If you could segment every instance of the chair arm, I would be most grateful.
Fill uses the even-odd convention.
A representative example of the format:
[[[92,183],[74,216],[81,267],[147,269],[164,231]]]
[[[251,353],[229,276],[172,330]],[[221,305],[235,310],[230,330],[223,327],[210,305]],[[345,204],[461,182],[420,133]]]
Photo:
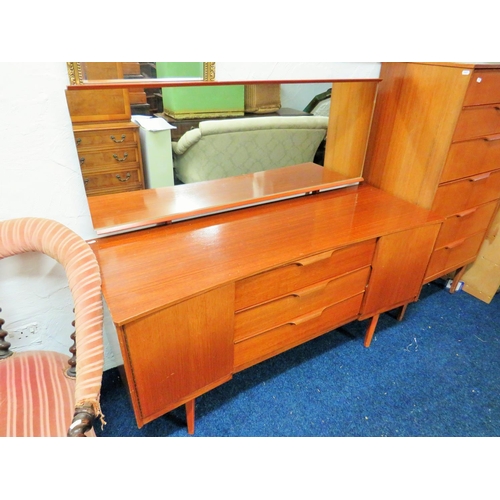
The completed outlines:
[[[201,133],[199,129],[200,128],[196,128],[188,131],[182,135],[178,142],[172,142],[172,148],[173,152],[178,155],[181,155],[187,151],[190,147],[198,142],[201,138]]]
[[[90,404],[86,404],[75,408],[75,410],[72,422],[68,430],[67,437],[86,437],[86,433],[92,429],[93,423],[96,417],[96,413],[100,413],[100,409],[96,412],[94,405]],[[101,416],[102,419],[102,413]]]

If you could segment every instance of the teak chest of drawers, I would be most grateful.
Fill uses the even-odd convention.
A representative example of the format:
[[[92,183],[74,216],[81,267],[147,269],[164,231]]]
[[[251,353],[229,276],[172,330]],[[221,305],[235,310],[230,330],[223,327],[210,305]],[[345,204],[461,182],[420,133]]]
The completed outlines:
[[[187,405],[189,433],[194,431],[194,399],[228,380],[235,373],[352,321],[372,318],[367,336],[371,337],[379,314],[417,300],[442,220],[431,212],[396,198],[374,187],[362,185],[265,204],[99,239],[92,244],[102,271],[104,295],[117,331],[124,362],[124,369],[137,422],[140,427],[180,405]]]
[[[383,63],[378,98],[374,113],[374,119],[364,172],[364,179],[378,187],[406,200],[437,212],[446,218],[438,238],[425,278],[425,283],[455,271],[455,285],[468,265],[476,259],[487,230],[497,210],[500,193],[500,66],[444,63]]]
[[[87,195],[92,196],[144,189],[144,181],[139,132],[139,126],[129,121],[117,122],[74,124],[73,129],[80,162],[81,169]]]

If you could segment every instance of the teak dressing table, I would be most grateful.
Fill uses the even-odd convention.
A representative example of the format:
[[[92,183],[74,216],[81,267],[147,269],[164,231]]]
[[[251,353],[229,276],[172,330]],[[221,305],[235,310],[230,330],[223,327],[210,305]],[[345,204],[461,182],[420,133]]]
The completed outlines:
[[[443,218],[362,182],[338,189],[342,184],[339,179],[332,181],[325,191],[316,190],[320,166],[310,163],[292,167],[303,188],[287,185],[291,198],[282,191],[280,175],[291,178],[288,171],[260,173],[260,182],[269,189],[253,191],[244,208],[224,212],[224,206],[231,206],[229,181],[243,190],[255,186],[255,173],[240,179],[211,181],[186,187],[186,196],[213,196],[206,206],[221,198],[215,214],[202,207],[198,217],[190,219],[180,210],[179,189],[165,188],[99,197],[90,200],[95,227],[104,233],[135,229],[96,240],[91,244],[101,266],[104,295],[117,331],[124,362],[124,371],[136,418],[139,427],[182,405],[186,406],[189,433],[194,433],[194,402],[196,397],[231,379],[235,373],[352,321],[371,318],[365,339],[368,347],[380,314],[417,300]],[[111,200],[121,196],[115,211],[109,210]]]
[[[194,400],[198,396],[231,379],[232,374],[353,321],[369,319],[364,345],[369,346],[380,314],[416,301],[424,283],[458,269],[452,289],[468,263],[473,262],[499,203],[500,66],[447,63],[383,63],[380,81],[362,82],[350,81],[333,87],[323,174],[315,164],[296,165],[292,176],[276,172],[200,185],[133,192],[88,198],[94,223],[100,237],[92,245],[101,266],[104,295],[117,331],[124,362],[124,370],[138,427],[182,405],[186,405],[189,432],[194,433]],[[121,88],[123,81],[94,84],[95,89]],[[345,176],[324,178],[326,170],[334,170]]]

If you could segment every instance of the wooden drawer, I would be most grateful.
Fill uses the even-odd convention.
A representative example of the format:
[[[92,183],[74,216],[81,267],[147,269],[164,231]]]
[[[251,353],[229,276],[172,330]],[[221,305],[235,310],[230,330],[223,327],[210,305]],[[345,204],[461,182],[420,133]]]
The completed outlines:
[[[96,130],[90,131],[75,131],[74,135],[77,147],[80,150],[86,148],[106,148],[135,145],[138,141],[138,136],[135,129],[127,128],[123,128],[119,129]]]
[[[235,341],[239,341],[291,321],[295,318],[320,310],[365,291],[371,269],[367,267],[360,270],[326,281],[321,282],[294,292],[290,294],[251,308],[246,309],[236,314],[235,319]]]
[[[120,148],[105,150],[81,152],[79,156],[82,170],[97,167],[99,168],[112,165],[118,168],[126,164],[139,163],[139,152],[137,147],[131,147],[127,148]]]
[[[104,194],[108,194],[117,192],[128,191],[143,189],[143,185],[142,172],[138,165],[118,170],[86,171],[82,172],[87,195]]]
[[[435,248],[437,249],[450,244],[454,241],[470,236],[479,231],[485,231],[488,227],[491,219],[497,206],[497,200],[469,209],[454,215],[446,219],[437,238]]]
[[[488,202],[500,198],[500,170],[493,171],[480,174],[461,180],[440,185],[437,191],[432,208],[433,211],[444,216],[449,216]]]
[[[310,314],[296,319],[292,322],[270,330],[246,340],[235,343],[234,352],[234,364],[235,372],[262,361],[287,350],[315,337],[319,336],[357,318],[362,300],[363,294],[360,294],[327,308],[316,311]]]
[[[476,257],[484,238],[485,231],[475,234],[467,238],[455,241],[441,248],[434,251],[432,255],[427,269],[425,281],[430,281],[473,261]]]
[[[441,177],[441,183],[463,178],[494,170],[500,166],[500,134],[497,134],[476,139],[452,144]]]
[[[487,135],[491,135],[500,133],[500,104],[489,106],[483,106],[475,108],[467,108],[463,109],[459,116],[453,137],[453,141],[458,141],[470,139]]]
[[[463,104],[465,106],[469,106],[494,103],[500,103],[500,72],[497,68],[496,70],[476,70],[473,74]]]
[[[242,280],[236,283],[236,294],[235,307],[237,311],[275,298],[324,280],[345,274],[370,265],[372,260],[375,248],[375,239],[361,243],[317,254]]]

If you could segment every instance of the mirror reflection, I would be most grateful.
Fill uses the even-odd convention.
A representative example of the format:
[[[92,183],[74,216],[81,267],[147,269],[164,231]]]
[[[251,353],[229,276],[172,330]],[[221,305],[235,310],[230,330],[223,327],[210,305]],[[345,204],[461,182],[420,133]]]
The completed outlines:
[[[184,185],[243,175],[253,175],[294,165],[312,162],[348,180],[360,179],[378,80],[355,80],[300,82],[281,81],[259,82],[216,82],[215,68],[208,63],[112,63],[68,63],[69,72],[78,73],[82,88],[69,88],[66,93],[87,196],[91,198],[140,190],[173,187],[180,189]],[[110,81],[121,84],[107,86]]]

